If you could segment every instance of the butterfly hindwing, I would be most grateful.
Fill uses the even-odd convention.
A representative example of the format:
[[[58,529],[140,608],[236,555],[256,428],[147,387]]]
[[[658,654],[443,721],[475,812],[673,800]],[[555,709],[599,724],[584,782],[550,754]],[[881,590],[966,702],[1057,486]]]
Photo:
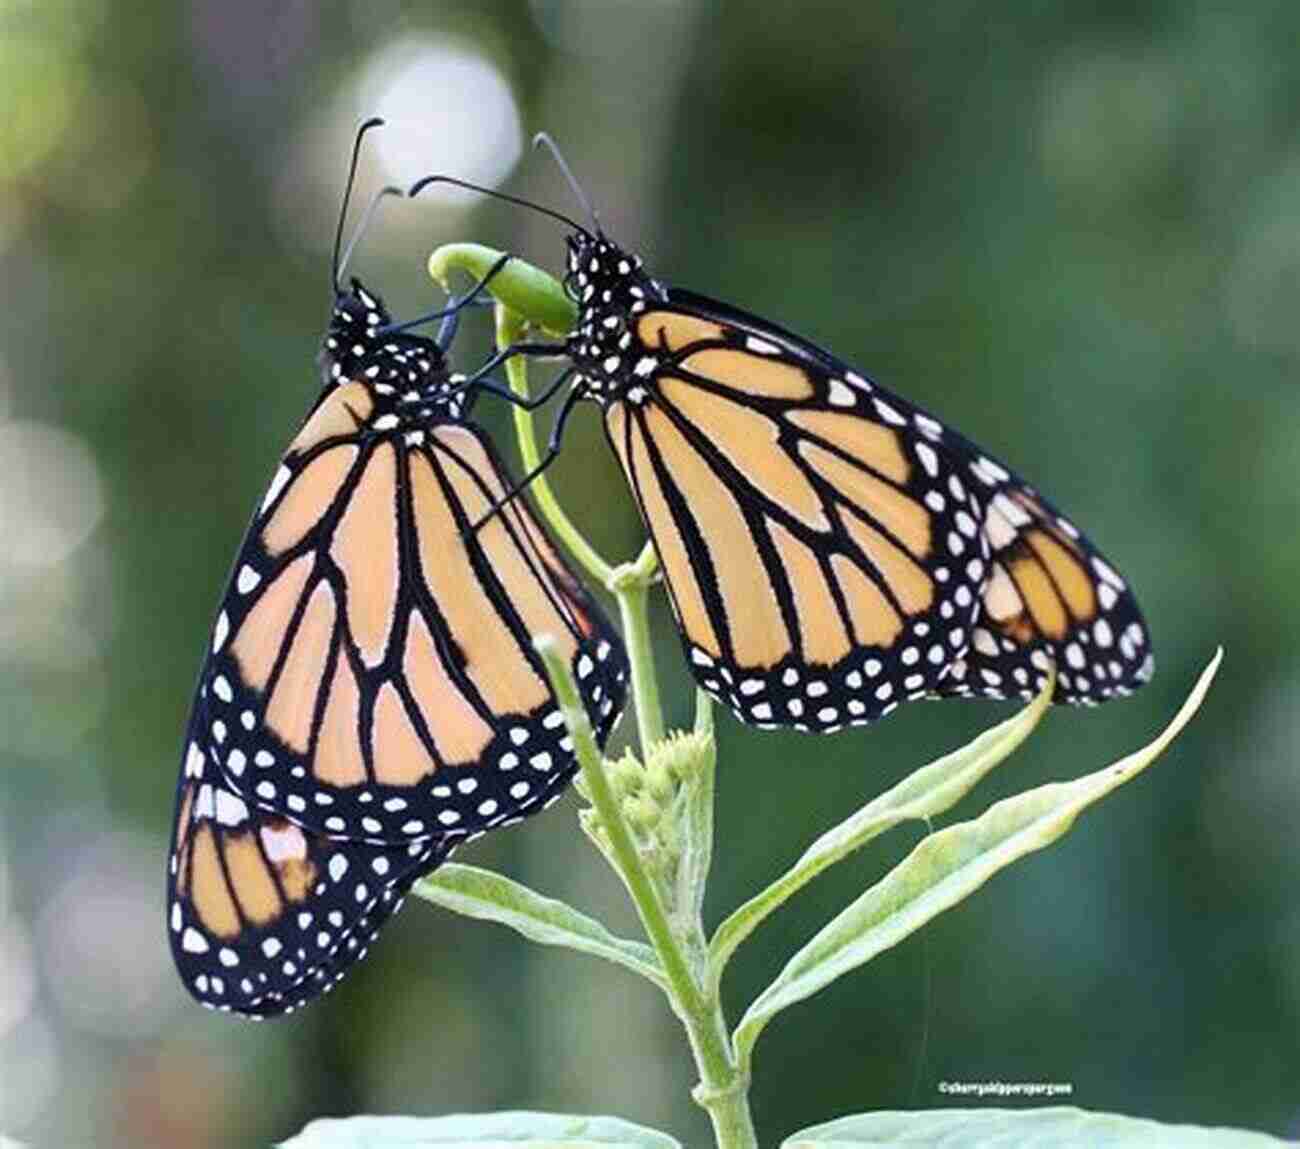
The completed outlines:
[[[448,857],[455,840],[436,839],[400,846],[375,845],[331,839],[246,802],[226,784],[215,765],[216,747],[201,700],[196,703],[182,757],[167,881],[169,936],[178,970],[187,989],[204,1005],[257,1017],[281,1014],[328,990],[362,957],[411,884]]]
[[[1041,686],[1050,662],[1058,668],[1054,700],[1086,705],[1129,694],[1149,679],[1155,668],[1147,632],[1138,604],[1124,580],[1079,530],[1043,498],[990,457],[980,456],[967,464],[976,484],[982,487],[986,502],[983,531],[991,546],[990,573],[982,595],[981,618],[972,633],[972,645],[940,687],[941,695],[1027,698]]]

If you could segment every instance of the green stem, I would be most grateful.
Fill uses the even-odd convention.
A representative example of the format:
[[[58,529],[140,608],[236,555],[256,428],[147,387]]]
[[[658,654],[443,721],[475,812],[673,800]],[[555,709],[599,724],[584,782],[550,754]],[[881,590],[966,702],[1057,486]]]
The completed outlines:
[[[648,619],[648,580],[638,569],[638,564],[628,564],[615,570],[609,585],[617,597],[625,642],[631,670],[631,683],[638,726],[638,736],[643,758],[648,756],[652,747],[664,739],[664,725]]]
[[[590,801],[608,838],[612,858],[628,890],[647,935],[659,957],[668,982],[668,997],[686,1029],[701,1081],[692,1095],[711,1117],[718,1149],[758,1149],[748,1102],[748,1078],[738,1068],[718,997],[707,989],[696,971],[702,970],[701,954],[688,951],[703,948],[703,931],[697,918],[683,938],[673,929],[654,882],[645,867],[622,808],[605,771],[604,762],[569,667],[552,638],[543,635],[533,643],[544,662],[571,735]]]
[[[613,567],[598,554],[563,511],[543,473],[530,486],[539,507],[577,561],[617,597],[630,663],[640,746],[644,752],[664,738],[664,726],[648,622],[648,587],[657,568],[657,556],[648,541],[635,562]],[[513,415],[524,470],[532,471],[540,461],[533,412],[515,405]],[[521,337],[528,323],[524,318],[499,303],[496,314],[498,347],[506,347]],[[525,398],[529,395],[526,358],[517,356],[506,364],[507,379],[513,392]]]
[[[686,1029],[700,1079],[692,1097],[709,1113],[718,1149],[758,1149],[748,1098],[749,1076],[738,1064],[714,980],[709,976],[707,946],[698,902],[674,926],[609,779],[571,669],[550,637],[540,636],[534,641],[565,717],[592,806],[609,843],[608,854],[630,894],[645,931],[663,968],[669,1002]],[[631,669],[631,683],[643,759],[664,739],[664,725],[648,621],[648,591],[657,568],[656,554],[648,541],[635,561],[612,567],[590,546],[559,505],[543,475],[531,486],[539,509],[578,562],[617,597]],[[573,324],[573,305],[556,281],[519,260],[511,260],[488,286],[499,302],[497,313],[497,345],[504,347],[517,340],[529,325],[564,334]],[[482,278],[500,255],[477,245],[458,244],[438,249],[430,259],[430,273],[446,286],[452,270],[461,269]],[[513,415],[523,463],[530,471],[540,461],[532,413],[517,407]],[[528,396],[526,359],[518,357],[506,363],[508,381],[515,394]]]
[[[534,478],[529,488],[540,509],[575,559],[604,586],[609,587],[615,569],[595,551],[558,503],[544,473]],[[526,472],[532,471],[540,462],[533,412],[514,404],[513,417],[523,465]],[[496,310],[497,346],[504,347],[516,341],[525,329],[527,321],[500,303]],[[528,397],[527,362],[521,355],[506,362],[506,374],[511,390],[522,397]]]

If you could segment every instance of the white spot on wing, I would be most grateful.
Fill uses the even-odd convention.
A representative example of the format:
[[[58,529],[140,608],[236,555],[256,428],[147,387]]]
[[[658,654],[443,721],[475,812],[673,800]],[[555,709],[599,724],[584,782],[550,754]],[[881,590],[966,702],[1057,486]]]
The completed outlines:
[[[844,383],[838,379],[833,378],[829,380],[829,400],[832,406],[850,408],[856,404],[856,397],[853,391]]]
[[[883,419],[888,423],[899,426],[905,425],[906,421],[902,415],[895,409],[880,399],[876,397],[874,404],[879,415]]]
[[[234,794],[225,790],[217,790],[215,797],[215,807],[216,819],[220,824],[228,826],[239,826],[248,818],[248,810],[246,804]]]
[[[291,471],[285,466],[281,464],[272,480],[265,495],[260,510],[264,514],[274,503],[292,476]]]
[[[220,651],[225,642],[229,632],[229,620],[224,610],[219,615],[215,625],[212,643],[212,650],[215,654]]]
[[[927,443],[916,443],[914,448],[917,457],[931,478],[937,477],[939,468],[938,458],[934,450]]]

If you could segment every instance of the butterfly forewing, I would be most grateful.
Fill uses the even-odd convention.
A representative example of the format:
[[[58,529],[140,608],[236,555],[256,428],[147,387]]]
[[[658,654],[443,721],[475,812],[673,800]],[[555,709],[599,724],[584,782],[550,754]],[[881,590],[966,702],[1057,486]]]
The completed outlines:
[[[942,490],[937,453],[926,439],[906,432],[905,416],[891,408],[880,414],[864,381],[829,377],[818,363],[787,355],[779,345],[714,316],[649,308],[638,319],[639,336],[656,352],[652,383],[636,401],[608,404],[605,424],[658,548],[693,667],[703,686],[749,722],[822,730],[878,717],[905,699],[933,692],[969,642],[987,555],[972,501]]]
[[[218,618],[204,672],[207,731],[227,786],[240,796],[318,833],[383,842],[405,842],[443,834],[465,837],[537,810],[561,790],[576,768],[571,745],[531,638],[551,633],[570,660],[594,726],[603,742],[624,703],[626,665],[618,639],[520,499],[477,531],[469,529],[512,485],[480,431],[464,419],[458,401],[436,403],[436,385],[447,382],[439,347],[424,339],[376,333],[388,319],[379,302],[355,287],[361,307],[340,304],[327,348],[330,385],[286,453],[240,551]]]

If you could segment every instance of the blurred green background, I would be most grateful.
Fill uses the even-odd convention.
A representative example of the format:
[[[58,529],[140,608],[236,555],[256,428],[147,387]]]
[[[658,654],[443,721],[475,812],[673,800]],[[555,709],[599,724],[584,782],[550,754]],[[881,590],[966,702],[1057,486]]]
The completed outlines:
[[[1084,818],[1064,843],[1017,866],[925,931],[781,1019],[759,1045],[754,1097],[763,1142],[845,1111],[942,1105],[939,1080],[1072,1081],[1077,1105],[1300,1134],[1300,531],[1300,7],[1292,3],[754,3],[570,0],[314,4],[309,0],[8,0],[0,8],[0,825],[0,1131],[42,1144],[263,1145],[318,1115],[524,1107],[617,1114],[706,1142],[685,1045],[655,992],[617,970],[412,902],[335,994],[287,1020],[256,1026],[200,1010],[175,980],[163,933],[162,874],[180,739],[200,651],[246,519],[316,387],[313,359],[328,308],[328,252],[351,132],[363,114],[388,115],[363,164],[360,192],[439,169],[574,208],[551,163],[525,153],[532,130],[555,133],[615,236],[642,252],[656,274],[793,326],[966,431],[1060,502],[1137,587],[1155,638],[1158,676],[1138,697],[1091,712],[1053,711],[1034,740],[954,813],[970,817],[996,796],[1099,767],[1153,733],[1220,641],[1228,660],[1203,713],[1160,765]],[[711,919],[775,876],[817,834],[883,787],[1007,713],[1007,706],[956,703],[907,707],[878,727],[818,740],[721,726],[719,837]],[[422,264],[439,242],[477,239],[559,268],[562,234],[547,221],[465,196],[385,204],[353,265],[403,315],[438,304]],[[633,928],[616,883],[578,834],[572,796],[546,814],[461,852]],[[744,949],[725,988],[733,1018],[797,944],[919,838],[902,829],[820,881]],[[631,556],[639,525],[589,408],[582,411],[554,477],[559,494],[607,555]],[[691,692],[663,602],[657,639],[674,721],[687,721]],[[474,320],[458,348],[464,366],[487,352],[487,322]],[[483,414],[505,443],[506,417],[488,400]]]

